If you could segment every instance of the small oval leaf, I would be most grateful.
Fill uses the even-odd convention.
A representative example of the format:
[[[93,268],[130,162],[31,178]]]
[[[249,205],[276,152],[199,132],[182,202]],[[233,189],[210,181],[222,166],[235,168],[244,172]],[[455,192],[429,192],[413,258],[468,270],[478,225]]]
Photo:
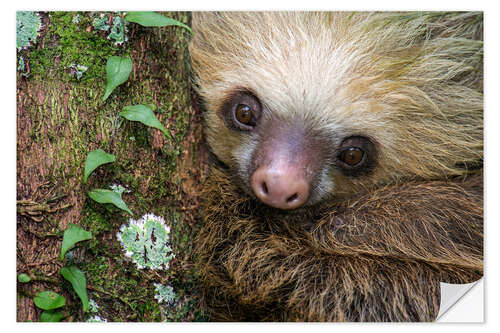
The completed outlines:
[[[132,70],[133,65],[130,57],[123,57],[113,56],[108,59],[106,66],[106,80],[107,80],[105,93],[103,99],[105,101],[113,91],[117,87],[127,81]]]
[[[86,279],[84,273],[75,266],[71,266],[69,267],[64,267],[60,269],[60,274],[67,280],[72,284],[74,290],[81,300],[84,312],[88,312],[88,299],[86,285]]]
[[[46,310],[52,310],[58,308],[59,308],[65,305],[66,299],[62,296],[52,291],[45,291],[39,293],[34,297],[34,301],[35,305],[41,309]]]
[[[22,283],[27,283],[31,281],[31,279],[27,274],[23,273],[22,273],[18,275],[18,281]]]
[[[149,106],[140,104],[132,106],[126,106],[119,115],[131,121],[138,121],[148,126],[161,130],[164,134],[166,136],[170,139],[172,139],[172,136],[157,118]]]
[[[66,316],[61,313],[62,312],[45,311],[41,314],[40,318],[40,322],[59,322]]]
[[[84,183],[86,183],[88,177],[95,169],[101,165],[108,163],[115,162],[116,158],[113,154],[108,154],[101,149],[97,149],[89,153],[86,160],[85,164],[84,177]]]
[[[158,13],[154,12],[149,12],[133,11],[127,13],[125,17],[127,21],[139,24],[143,26],[149,27],[172,26],[178,26],[182,27],[186,29],[190,32],[192,32],[190,27],[174,19],[166,17]]]
[[[102,204],[110,203],[121,209],[126,211],[131,215],[133,215],[132,211],[128,208],[124,201],[122,200],[121,195],[113,191],[104,189],[94,189],[88,193],[91,198],[95,201]]]
[[[72,248],[75,244],[81,241],[89,240],[92,236],[91,232],[89,232],[77,225],[71,224],[69,228],[65,230],[63,237],[59,259],[63,260],[65,255],[68,250]]]

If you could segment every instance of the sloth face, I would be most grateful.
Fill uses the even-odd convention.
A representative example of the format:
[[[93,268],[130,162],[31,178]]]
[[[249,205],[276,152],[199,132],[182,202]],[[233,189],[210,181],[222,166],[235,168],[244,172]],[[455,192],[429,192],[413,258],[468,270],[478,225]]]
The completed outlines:
[[[307,119],[299,115],[285,118],[278,115],[259,99],[257,95],[247,90],[238,90],[226,99],[219,111],[219,118],[223,119],[224,125],[234,136],[238,136],[241,143],[233,153],[236,163],[237,174],[240,183],[247,192],[269,206],[286,210],[314,204],[334,192],[335,182],[331,179],[335,176],[354,179],[368,175],[375,168],[376,148],[372,139],[362,135],[353,135],[343,136],[324,128],[318,128]]]
[[[204,102],[207,140],[211,150],[229,169],[243,191],[270,206],[282,209],[293,209],[318,203],[324,200],[345,200],[389,183],[414,179],[439,179],[466,174],[471,165],[482,160],[482,93],[473,86],[478,70],[475,56],[463,56],[481,54],[482,43],[465,42],[427,33],[428,26],[409,26],[405,31],[394,22],[392,14],[347,13],[239,12],[205,13],[193,15],[193,35],[190,51],[198,92]]]

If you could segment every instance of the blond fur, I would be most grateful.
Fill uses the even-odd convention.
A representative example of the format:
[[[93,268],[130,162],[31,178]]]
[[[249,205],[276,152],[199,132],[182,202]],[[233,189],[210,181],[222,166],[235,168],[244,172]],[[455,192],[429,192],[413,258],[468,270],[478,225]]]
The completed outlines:
[[[329,174],[339,192],[335,195],[358,193],[361,187],[374,186],[411,178],[433,179],[466,174],[469,167],[482,159],[483,134],[482,119],[482,41],[476,39],[481,29],[482,15],[470,13],[365,13],[226,12],[222,13],[194,13],[193,18],[194,35],[190,50],[200,93],[206,104],[207,139],[214,152],[224,163],[243,172],[238,149],[242,141],[250,139],[226,127],[217,113],[226,97],[237,89],[247,89],[258,93],[259,98],[273,116],[304,122],[315,128],[344,137],[361,133],[375,140],[379,146],[378,166],[372,176],[358,182],[348,179],[330,169]]]

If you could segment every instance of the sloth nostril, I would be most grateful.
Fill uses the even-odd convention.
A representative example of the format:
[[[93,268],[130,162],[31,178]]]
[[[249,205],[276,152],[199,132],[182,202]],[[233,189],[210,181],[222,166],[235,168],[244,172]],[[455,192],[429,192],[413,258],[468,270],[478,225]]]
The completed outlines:
[[[296,193],[292,195],[293,196],[288,197],[286,201],[287,203],[291,203],[297,199],[298,198],[298,194]]]
[[[264,166],[254,171],[251,177],[251,188],[257,199],[270,206],[281,209],[294,209],[303,205],[307,202],[309,195],[309,184],[303,176],[300,168],[277,168],[277,170]]]
[[[266,182],[263,182],[262,185],[262,190],[264,194],[268,194],[269,192]]]

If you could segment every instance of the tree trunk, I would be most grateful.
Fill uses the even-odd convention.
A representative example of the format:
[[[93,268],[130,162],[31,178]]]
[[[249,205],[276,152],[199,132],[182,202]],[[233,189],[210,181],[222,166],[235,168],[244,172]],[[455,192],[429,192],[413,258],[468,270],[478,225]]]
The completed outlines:
[[[25,60],[25,72],[17,72],[17,274],[26,273],[34,278],[31,282],[17,285],[17,321],[38,321],[42,311],[34,306],[32,298],[38,291],[53,290],[65,296],[67,302],[62,311],[66,316],[65,321],[84,321],[90,315],[82,313],[80,301],[68,282],[60,276],[59,269],[68,264],[76,264],[86,275],[88,296],[100,306],[99,316],[109,321],[125,321],[194,320],[200,318],[197,310],[198,292],[195,286],[196,276],[192,270],[191,241],[196,230],[200,182],[203,178],[206,153],[203,149],[199,114],[191,107],[190,69],[187,47],[190,36],[188,31],[179,27],[146,28],[133,23],[128,24],[128,41],[118,47],[107,37],[111,32],[98,30],[94,20],[101,17],[99,13],[50,12],[41,14],[43,26],[35,45],[17,54]],[[171,238],[176,256],[168,271],[138,270],[134,264],[126,260],[116,234],[130,217],[127,213],[108,205],[97,204],[86,193],[95,188],[109,189],[112,184],[121,185],[131,192],[124,192],[122,197],[137,219],[148,212],[163,217],[171,229]],[[128,80],[117,88],[106,101],[102,100],[106,82],[105,64],[108,57],[129,55],[133,61],[133,70]],[[118,115],[126,105],[152,104],[157,117],[173,136],[171,141],[159,131],[136,122],[128,121]],[[70,259],[58,260],[63,233],[70,223],[92,232],[92,240],[77,245]],[[116,157],[116,161],[99,167],[89,177],[87,183],[83,183],[84,163],[89,152],[100,148]],[[154,283],[172,284],[179,298],[178,305],[167,309],[154,298]],[[176,12],[163,14],[189,24],[189,13]],[[118,13],[104,13],[110,27]],[[76,64],[88,67],[79,80]]]

